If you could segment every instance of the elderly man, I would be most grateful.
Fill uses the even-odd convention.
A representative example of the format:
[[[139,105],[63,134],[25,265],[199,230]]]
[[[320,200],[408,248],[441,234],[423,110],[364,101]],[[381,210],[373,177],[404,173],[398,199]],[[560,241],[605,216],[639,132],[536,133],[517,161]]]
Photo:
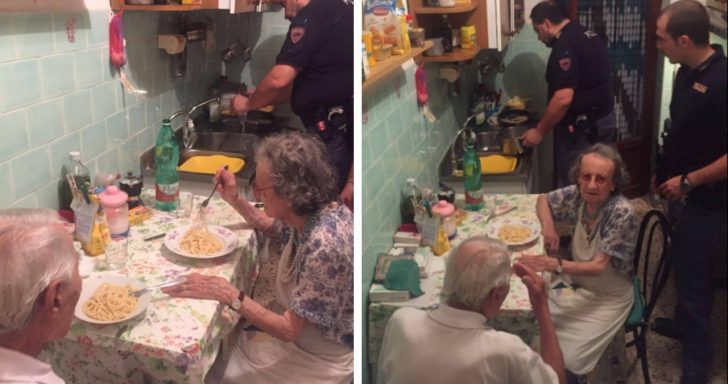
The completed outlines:
[[[678,298],[673,319],[656,318],[652,328],[658,333],[683,340],[683,383],[706,383],[712,359],[711,315],[714,290],[713,280],[714,256],[725,258],[728,162],[726,152],[727,123],[726,101],[727,91],[726,58],[720,45],[709,45],[709,17],[703,5],[698,2],[682,0],[671,4],[664,9],[657,21],[657,46],[671,62],[681,64],[675,79],[670,107],[671,125],[667,130],[662,149],[657,158],[656,173],[653,186],[660,195],[671,202],[670,214],[675,226],[670,252],[673,258]]]
[[[64,383],[47,364],[36,358],[48,341],[64,337],[70,327],[74,312],[81,290],[81,279],[78,272],[78,257],[69,234],[57,223],[58,217],[52,210],[31,210],[0,211],[0,383]]]
[[[477,382],[500,383],[565,383],[565,375],[563,359],[550,316],[543,280],[530,268],[522,264],[515,264],[513,269],[528,289],[530,301],[540,329],[541,357],[516,336],[494,330],[487,325],[487,320],[497,314],[508,293],[511,272],[510,253],[502,242],[482,237],[466,239],[451,255],[448,261],[442,294],[445,300],[437,309],[426,311],[410,308],[400,308],[391,318],[386,329],[379,361],[378,383],[473,383]]]
[[[605,39],[574,21],[569,20],[566,12],[557,2],[549,0],[541,2],[534,7],[530,15],[539,40],[552,49],[548,60],[546,76],[549,102],[546,111],[535,127],[525,132],[523,142],[526,147],[536,147],[542,140],[543,136],[554,129],[555,170],[557,187],[568,186],[568,172],[576,157],[588,146],[597,142],[612,143],[615,130],[614,104],[611,85],[611,68]]]

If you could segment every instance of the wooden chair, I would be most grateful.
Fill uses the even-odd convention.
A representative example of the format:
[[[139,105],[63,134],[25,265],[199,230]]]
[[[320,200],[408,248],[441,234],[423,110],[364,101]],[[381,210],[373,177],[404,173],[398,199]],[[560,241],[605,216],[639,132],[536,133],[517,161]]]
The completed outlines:
[[[649,328],[650,317],[668,279],[671,267],[671,261],[668,254],[671,235],[669,221],[660,210],[650,210],[645,214],[639,229],[634,258],[635,283],[639,290],[640,297],[643,301],[642,315],[633,313],[639,309],[635,308],[625,324],[625,333],[632,333],[633,339],[625,343],[627,347],[635,346],[641,365],[645,384],[650,384],[649,370],[647,358],[646,343],[646,333]],[[653,247],[660,236],[662,248],[654,256],[658,259],[652,263],[650,259],[653,255]],[[641,271],[641,280],[639,276],[638,271]]]

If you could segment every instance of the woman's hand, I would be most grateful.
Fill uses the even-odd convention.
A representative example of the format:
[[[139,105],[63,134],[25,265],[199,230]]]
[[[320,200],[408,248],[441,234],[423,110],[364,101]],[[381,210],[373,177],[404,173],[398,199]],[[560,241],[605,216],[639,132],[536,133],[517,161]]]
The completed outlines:
[[[557,259],[543,255],[524,255],[516,259],[517,263],[521,263],[534,270],[537,272],[549,271],[550,272],[555,271],[558,264]]]
[[[221,166],[213,177],[213,182],[217,185],[216,189],[224,201],[230,203],[236,201],[239,197],[235,176],[231,173],[222,167]],[[220,184],[216,184],[220,181]]]
[[[554,252],[558,252],[560,244],[560,238],[558,234],[553,226],[543,226],[543,234],[545,246],[547,251]]]
[[[216,276],[210,276],[194,273],[187,276],[185,282],[178,285],[161,289],[164,293],[174,297],[215,300],[225,305],[230,305],[235,298],[239,296],[239,290],[230,284],[226,279]]]

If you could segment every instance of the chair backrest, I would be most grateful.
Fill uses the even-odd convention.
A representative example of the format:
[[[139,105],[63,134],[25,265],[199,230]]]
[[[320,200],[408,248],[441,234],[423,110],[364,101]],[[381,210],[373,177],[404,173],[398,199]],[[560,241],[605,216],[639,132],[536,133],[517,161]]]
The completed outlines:
[[[636,275],[641,269],[642,273],[642,292],[645,298],[645,304],[643,314],[644,321],[648,322],[652,312],[669,277],[671,262],[669,255],[669,248],[671,237],[671,228],[668,220],[660,210],[650,210],[644,216],[639,229],[634,258],[634,268]],[[658,253],[653,256],[659,258],[654,261],[650,260],[653,255],[653,245],[662,245]],[[661,238],[661,242],[655,241]]]

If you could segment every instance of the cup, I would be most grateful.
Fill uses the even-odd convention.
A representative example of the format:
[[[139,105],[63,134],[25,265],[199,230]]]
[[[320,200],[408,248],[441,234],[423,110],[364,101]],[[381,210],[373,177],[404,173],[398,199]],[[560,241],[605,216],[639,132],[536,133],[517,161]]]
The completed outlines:
[[[122,268],[125,266],[128,256],[128,236],[114,236],[105,244],[106,268],[109,270],[117,270]]]
[[[190,192],[180,192],[178,197],[179,201],[177,207],[176,216],[180,218],[185,218],[190,217],[193,207],[194,195]]]

